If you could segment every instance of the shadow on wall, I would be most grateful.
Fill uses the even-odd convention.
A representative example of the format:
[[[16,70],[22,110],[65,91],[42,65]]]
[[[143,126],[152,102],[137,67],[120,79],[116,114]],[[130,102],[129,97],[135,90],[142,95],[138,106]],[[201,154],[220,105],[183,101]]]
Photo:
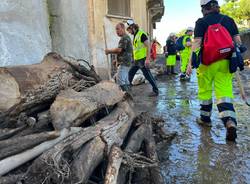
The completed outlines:
[[[241,34],[241,38],[243,43],[248,49],[246,53],[244,55],[244,59],[250,59],[250,28],[249,30],[242,33]]]

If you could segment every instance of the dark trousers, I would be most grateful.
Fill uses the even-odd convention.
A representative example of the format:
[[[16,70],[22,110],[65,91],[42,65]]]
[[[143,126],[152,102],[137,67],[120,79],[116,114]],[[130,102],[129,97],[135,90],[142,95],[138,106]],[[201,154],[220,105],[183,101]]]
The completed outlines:
[[[129,71],[128,76],[130,84],[132,84],[133,79],[136,73],[140,68],[143,73],[143,74],[147,80],[148,80],[152,87],[154,92],[157,93],[158,93],[158,88],[156,84],[156,82],[150,71],[150,69],[145,67],[145,59],[147,58],[145,58],[138,60],[134,61],[134,62],[131,67]]]

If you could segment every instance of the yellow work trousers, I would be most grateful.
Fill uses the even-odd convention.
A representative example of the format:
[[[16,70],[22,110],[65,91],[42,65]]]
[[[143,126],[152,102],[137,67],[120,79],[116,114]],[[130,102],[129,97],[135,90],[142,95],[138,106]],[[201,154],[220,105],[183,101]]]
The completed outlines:
[[[176,55],[168,55],[168,57],[166,59],[166,65],[168,66],[172,66],[176,65]]]
[[[181,57],[181,72],[183,73],[187,72],[186,71],[189,60],[190,56],[191,53],[188,51],[183,50],[185,51],[181,51],[180,55]]]
[[[201,64],[197,70],[198,86],[198,98],[203,101],[212,99],[212,95],[213,89],[215,92],[215,96],[217,100],[224,98],[233,98],[233,89],[232,82],[233,76],[234,75],[229,72],[229,60],[224,59],[216,62],[210,65],[205,65]]]

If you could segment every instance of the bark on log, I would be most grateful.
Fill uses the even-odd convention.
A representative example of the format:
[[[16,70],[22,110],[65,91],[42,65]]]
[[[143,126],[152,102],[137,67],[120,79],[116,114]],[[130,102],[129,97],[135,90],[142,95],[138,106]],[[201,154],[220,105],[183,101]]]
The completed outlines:
[[[52,77],[54,73],[62,72],[62,70],[69,70],[69,65],[63,61],[59,55],[55,54],[49,54],[44,57],[42,62],[38,64],[28,65],[5,67],[0,68],[0,86],[1,90],[0,101],[0,111],[6,111],[15,105],[22,101],[22,97],[26,95],[27,92],[35,90],[43,85]]]
[[[22,174],[18,175],[13,175],[4,177],[0,177],[0,183],[3,184],[17,184],[18,180],[22,177]]]
[[[71,65],[66,61],[59,55],[55,53],[48,53],[44,58],[42,62],[38,64],[19,66],[0,68],[0,86],[1,90],[0,95],[0,112],[2,112],[0,120],[1,122],[5,121],[9,117],[15,118],[21,112],[27,112],[27,115],[38,111],[41,109],[48,108],[54,99],[61,89],[75,85],[80,79],[75,77],[79,70],[84,69],[86,74],[88,71],[83,65],[76,72],[75,69],[76,67],[72,68],[72,63]],[[91,70],[89,75],[93,76],[95,72]]]
[[[55,131],[53,132],[47,132],[20,137],[9,139],[2,141],[0,141],[0,160],[4,158],[21,152],[31,148],[45,141],[57,138],[60,134],[60,133]]]
[[[134,118],[134,113],[129,103],[126,101],[120,104],[107,116],[96,123],[96,125],[91,127],[82,129],[80,132],[69,137],[36,159],[30,168],[26,176],[25,182],[29,183],[38,182],[38,183],[44,181],[45,178],[50,181],[57,183],[70,180],[76,182],[86,181],[90,176],[96,166],[100,163],[104,156],[103,154],[105,150],[107,150],[106,142],[112,144],[116,143],[121,145],[123,139],[128,131],[130,125]],[[115,135],[113,141],[109,141],[105,138],[110,137],[108,131]],[[88,146],[83,145],[88,142]],[[102,136],[103,132],[105,134]],[[73,173],[69,171],[74,171]]]
[[[94,80],[96,83],[101,81],[101,79],[96,73],[93,65],[89,65],[89,63],[87,61],[80,59],[77,60],[73,58],[67,57],[63,57],[63,58],[70,66],[81,74],[85,80],[90,81]]]
[[[133,106],[129,101],[124,101],[126,102],[119,103],[117,107],[110,115],[103,119],[99,121],[99,124],[103,126],[102,130],[101,137],[102,141],[106,144],[105,151],[108,155],[110,149],[114,144],[120,146],[122,145],[125,138],[135,117]],[[73,170],[75,175],[74,177],[74,181],[77,182],[86,182],[90,175],[94,170],[96,166],[100,163],[96,164],[95,159],[100,160],[102,160],[104,156],[102,155],[98,155],[100,157],[95,157],[91,156],[92,154],[96,155],[98,154],[99,150],[96,145],[92,150],[85,148],[83,149],[84,154],[80,154],[80,155],[79,159],[75,159],[74,162],[73,166],[71,170]],[[91,162],[89,161],[86,165],[86,160],[92,160]]]
[[[149,136],[151,135],[147,134],[148,132],[147,128],[148,128],[146,124],[143,124],[139,126],[139,127],[130,137],[126,147],[124,150],[124,151],[132,153],[135,153],[139,151],[141,147],[142,143],[145,139],[145,137]],[[126,184],[127,182],[127,177],[129,170],[129,168],[123,165],[122,165],[119,172],[117,180],[117,183],[122,184]]]
[[[94,114],[99,110],[106,107],[112,106],[121,101],[124,97],[124,93],[120,89],[118,85],[112,82],[107,81],[103,81],[94,86],[91,87],[81,92],[76,92],[72,90],[66,90],[61,92],[56,98],[50,109],[50,113],[52,118],[52,122],[55,129],[59,130],[66,127],[78,126],[87,119]]]
[[[80,130],[75,128],[71,130],[65,129],[62,130],[61,133],[60,137],[57,138],[53,140],[45,142],[31,149],[19,154],[6,158],[0,161],[0,176],[4,175],[5,174],[23,164],[36,157],[45,151],[49,149],[68,136],[74,132],[78,131]]]
[[[6,139],[7,139],[13,136],[19,132],[23,130],[28,126],[24,125],[23,126],[13,129],[0,129],[0,141]]]
[[[108,163],[107,171],[106,171],[104,184],[117,184],[117,179],[119,172],[120,167],[122,162],[123,157],[123,153],[121,149],[117,146],[113,145],[110,152],[109,156]]]
[[[100,134],[101,131],[99,127],[90,127],[84,129],[80,127],[80,131],[69,136],[51,149],[45,152],[33,162],[25,176],[25,183],[35,183],[33,182],[41,183],[47,181],[53,180],[55,183],[59,183],[70,176],[70,168],[69,164],[73,159],[73,153],[80,148],[87,142]]]
[[[71,169],[72,173],[70,174],[72,174],[68,179],[66,183],[87,183],[88,178],[90,177],[96,167],[100,164],[103,159],[105,155],[105,146],[106,146],[102,139],[98,136],[84,146],[82,150],[76,155],[74,160],[73,161]]]
[[[148,124],[148,128],[149,134],[151,136],[146,137],[145,141],[146,155],[149,158],[153,160],[157,163],[159,163],[158,155],[157,154],[156,149],[156,145],[155,140],[153,135],[152,124],[149,120],[150,124]],[[161,174],[160,167],[159,165],[156,167],[148,168],[149,170],[150,178],[150,182],[148,183],[155,184],[164,184],[165,182],[163,176]]]

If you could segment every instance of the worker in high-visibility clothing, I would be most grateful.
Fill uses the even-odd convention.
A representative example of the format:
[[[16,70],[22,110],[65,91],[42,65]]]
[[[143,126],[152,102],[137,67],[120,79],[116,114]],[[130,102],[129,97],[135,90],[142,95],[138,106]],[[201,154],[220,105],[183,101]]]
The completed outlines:
[[[141,29],[139,29],[139,25],[135,24],[133,20],[128,20],[127,23],[129,27],[129,32],[134,36],[133,43],[133,52],[134,62],[133,62],[128,75],[130,84],[132,84],[133,79],[137,71],[140,69],[145,77],[149,82],[152,86],[152,93],[149,94],[149,96],[158,96],[159,92],[157,87],[156,82],[150,71],[149,67],[150,61],[150,43],[147,34]]]
[[[186,79],[189,77],[187,76],[186,75],[186,71],[189,60],[191,54],[192,38],[194,30],[192,27],[188,27],[183,38],[182,45],[183,43],[184,49],[180,51],[181,63],[181,73],[180,77],[181,81],[182,79]]]
[[[176,34],[174,33],[170,33],[168,38],[166,42],[167,53],[166,62],[166,66],[167,72],[166,70],[167,75],[172,74],[176,75],[177,73],[175,72],[176,58],[177,51],[176,46]]]
[[[200,114],[200,118],[197,118],[197,123],[201,125],[212,126],[211,121],[211,116],[213,103],[212,96],[213,90],[215,91],[215,95],[217,102],[217,106],[219,113],[221,119],[227,131],[226,136],[226,140],[230,141],[234,141],[237,137],[237,132],[236,126],[237,124],[235,110],[233,104],[233,87],[232,83],[233,75],[229,70],[229,59],[224,59],[218,60],[209,65],[204,65],[203,63],[205,58],[201,58],[201,64],[197,67],[198,90],[198,97],[201,102]],[[217,24],[218,22],[225,27],[230,34],[233,40],[239,47],[242,43],[240,38],[238,29],[233,19],[225,15],[220,14],[220,8],[217,0],[201,0],[200,2],[202,10],[204,17],[197,20],[194,32],[194,40],[192,48],[192,54],[196,57],[196,53],[200,48],[204,39],[203,39],[207,30],[209,25]],[[187,75],[190,75],[192,71],[192,66],[194,66],[194,60],[192,65],[192,58],[191,56],[187,70]]]

